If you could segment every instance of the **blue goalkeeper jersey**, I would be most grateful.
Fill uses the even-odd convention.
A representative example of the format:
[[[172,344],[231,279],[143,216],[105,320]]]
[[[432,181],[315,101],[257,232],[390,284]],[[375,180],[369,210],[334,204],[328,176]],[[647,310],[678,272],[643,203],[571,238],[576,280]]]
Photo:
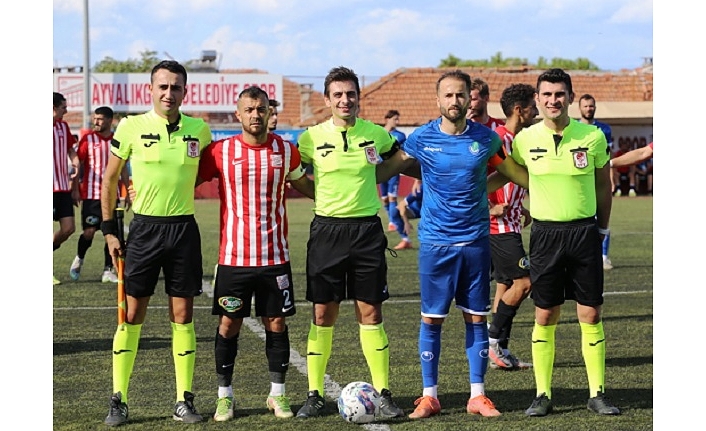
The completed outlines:
[[[402,147],[405,152],[420,162],[424,189],[424,203],[421,209],[421,219],[417,229],[419,242],[442,245],[464,244],[489,235],[489,215],[487,193],[487,168],[489,164],[494,167],[505,159],[505,154],[499,136],[487,126],[468,120],[466,129],[461,135],[449,135],[440,130],[441,117],[419,127],[408,137]]]

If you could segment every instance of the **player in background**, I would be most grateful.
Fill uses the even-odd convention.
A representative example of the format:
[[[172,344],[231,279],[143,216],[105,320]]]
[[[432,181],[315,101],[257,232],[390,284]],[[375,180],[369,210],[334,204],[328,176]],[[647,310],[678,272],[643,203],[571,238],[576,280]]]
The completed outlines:
[[[99,228],[102,221],[101,204],[100,200],[103,178],[110,154],[110,146],[113,138],[112,123],[114,114],[112,109],[106,106],[102,106],[95,109],[93,117],[93,130],[85,134],[79,141],[77,152],[80,164],[79,172],[82,179],[79,186],[81,198],[81,221],[83,231],[79,237],[77,247],[77,254],[71,265],[69,272],[71,279],[75,281],[79,279],[87,250],[91,247],[95,233]],[[100,279],[104,283],[117,283],[118,279],[114,269],[112,257],[109,252],[107,242],[103,246],[104,256],[104,269]],[[120,179],[125,188],[129,188],[129,177],[126,165],[122,170]],[[125,210],[129,209],[131,203],[129,195],[126,195]],[[120,198],[117,194],[116,200]]]
[[[398,203],[398,210],[403,221],[404,225],[404,232],[409,235],[413,229],[410,219],[419,219],[421,215],[421,211],[423,195],[423,188],[420,180],[418,183],[407,196]]]
[[[312,319],[307,339],[307,362],[308,390],[306,401],[296,414],[298,418],[318,417],[325,411],[324,384],[327,364],[332,351],[334,325],[338,318],[341,301],[351,299],[355,308],[361,347],[370,371],[373,386],[381,393],[380,418],[404,417],[404,412],[394,403],[389,386],[390,343],[383,325],[382,303],[389,298],[386,257],[387,241],[378,212],[381,206],[377,185],[377,166],[399,149],[396,140],[383,127],[358,117],[360,89],[358,76],[348,67],[335,67],[329,71],[324,82],[324,102],[331,111],[331,118],[304,131],[298,141],[303,163],[313,165],[316,188],[314,212],[307,249],[307,286],[306,299],[312,303]]]
[[[275,99],[269,99],[269,103],[270,111],[267,127],[268,131],[272,133],[277,129],[278,119],[278,109],[281,104]]]
[[[387,213],[389,222],[388,225],[388,231],[397,231],[401,237],[401,241],[394,247],[395,250],[412,249],[412,245],[408,235],[404,230],[404,223],[397,208],[397,199],[400,180],[400,174],[392,176],[388,181],[380,183],[380,191],[383,206]],[[400,113],[396,110],[389,110],[385,115],[385,122],[383,127],[396,139],[399,145],[403,144],[406,138],[405,134],[397,129],[399,123]]]
[[[253,296],[255,313],[261,320],[265,329],[265,350],[271,383],[266,405],[279,418],[291,418],[293,414],[285,389],[285,378],[289,362],[290,344],[286,318],[296,313],[287,234],[288,228],[285,199],[286,185],[289,181],[296,190],[313,199],[314,187],[302,168],[300,155],[295,145],[268,131],[268,121],[271,111],[266,92],[255,85],[242,91],[238,97],[236,116],[242,127],[242,133],[213,143],[207,147],[200,161],[198,182],[219,179],[220,227],[219,258],[213,300],[212,314],[220,316],[215,338],[215,364],[218,386],[218,398],[214,420],[220,422],[233,418],[233,375],[240,331],[244,318],[251,315]]]
[[[595,120],[596,104],[595,98],[589,94],[584,94],[579,98],[580,122],[593,125],[599,128],[604,133],[609,148],[611,152],[615,152],[611,126],[605,123]],[[605,235],[602,244],[603,270],[609,270],[614,268],[609,257],[610,235]],[[631,197],[636,195],[634,183],[634,173],[630,177],[631,184],[629,194]],[[616,196],[620,196],[620,189],[615,190]]]
[[[594,127],[569,118],[569,108],[574,99],[571,77],[561,69],[555,68],[541,73],[537,80],[537,104],[544,120],[518,132],[513,143],[512,158],[528,169],[530,178],[528,191],[531,197],[530,209],[533,220],[530,235],[530,277],[532,285],[531,296],[535,305],[535,321],[531,337],[533,365],[536,387],[536,397],[524,414],[531,416],[545,416],[553,411],[552,382],[556,344],[556,331],[563,305],[567,300],[576,302],[576,315],[580,331],[580,344],[588,379],[588,409],[602,415],[615,415],[621,412],[605,396],[605,375],[606,337],[601,316],[604,288],[604,273],[601,267],[601,237],[607,233],[612,204],[609,161],[610,153],[604,133]]]
[[[472,83],[470,97],[471,97],[470,104],[466,116],[470,120],[484,125],[488,127],[492,130],[495,130],[497,126],[505,124],[503,120],[491,117],[488,113],[487,107],[489,100],[489,85],[482,78],[473,78]]]
[[[529,260],[526,254],[522,239],[522,229],[531,223],[529,212],[523,205],[527,189],[509,181],[505,186],[488,195],[490,211],[490,245],[493,274],[496,284],[492,318],[488,331],[489,337],[489,362],[491,367],[506,370],[525,369],[530,368],[532,364],[521,361],[509,351],[509,343],[513,320],[521,304],[530,292]],[[509,155],[512,151],[512,144],[515,134],[524,128],[532,125],[538,113],[535,100],[535,87],[525,84],[513,84],[503,90],[500,101],[502,109],[507,119],[504,125],[499,125],[495,129],[503,142],[504,148]],[[488,174],[495,172],[494,168],[488,167]]]
[[[75,231],[75,216],[74,205],[78,206],[80,199],[77,180],[79,161],[74,147],[76,140],[68,125],[63,118],[67,111],[67,103],[63,94],[53,91],[53,220],[59,222],[59,229],[53,233],[53,251],[57,250]],[[60,280],[53,276],[53,285],[60,284]],[[67,160],[70,160],[73,173],[70,175]]]
[[[109,403],[109,412],[103,423],[110,426],[122,425],[128,421],[128,388],[150,299],[154,294],[161,272],[164,276],[164,290],[167,295],[175,376],[176,401],[172,418],[185,423],[197,423],[204,420],[195,408],[192,387],[196,354],[196,338],[193,319],[194,298],[202,293],[202,267],[201,236],[195,217],[194,193],[200,156],[212,139],[211,129],[205,121],[182,114],[180,108],[187,92],[187,70],[176,61],[165,60],[154,66],[151,72],[149,89],[154,108],[143,114],[127,116],[120,121],[114,133],[110,157],[105,171],[101,199],[103,221],[101,227],[113,259],[124,254],[117,237],[118,227],[113,217],[116,201],[118,181],[125,164],[129,159],[132,171],[132,185],[136,195],[133,205],[134,216],[130,224],[129,250],[125,255],[124,270],[127,311],[125,323],[119,325],[114,335],[112,350],[113,374],[113,391]]]

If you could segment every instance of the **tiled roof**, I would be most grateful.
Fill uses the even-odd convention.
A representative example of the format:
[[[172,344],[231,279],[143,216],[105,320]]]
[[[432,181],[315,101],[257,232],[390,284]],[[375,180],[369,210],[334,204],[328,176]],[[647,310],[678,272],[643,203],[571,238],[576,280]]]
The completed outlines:
[[[435,95],[436,81],[443,72],[451,69],[433,68],[400,68],[361,90],[361,104],[360,117],[381,123],[388,109],[397,109],[400,113],[400,126],[419,126],[439,116]],[[579,71],[566,71],[572,76],[572,83],[577,102],[582,94],[589,93],[595,97],[599,104],[606,102],[651,102],[653,98],[653,79],[652,68],[613,72]],[[475,78],[480,77],[488,83],[490,91],[490,103],[497,103],[504,88],[514,83],[524,83],[535,86],[538,75],[544,70],[508,68],[460,68]],[[321,109],[314,124],[331,116],[327,110]]]
[[[360,117],[381,123],[388,109],[397,109],[401,113],[399,126],[419,126],[440,115],[435,100],[435,88],[438,77],[447,69],[439,68],[400,68],[365,87],[361,91],[361,106]],[[614,72],[580,71],[569,71],[577,100],[585,92],[594,96],[599,104],[606,102],[653,102],[653,78],[652,67]],[[302,85],[289,79],[283,78],[283,105],[278,118],[279,129],[302,128],[319,123],[330,117],[330,110],[325,106],[322,93],[315,91],[307,85]],[[535,86],[537,77],[544,70],[536,70],[529,67],[516,68],[460,68],[472,76],[484,79],[490,87],[490,104],[497,104],[503,89],[514,83],[524,83]],[[195,115],[203,118],[216,128],[219,124],[231,127],[236,121],[233,113],[200,113]],[[82,117],[80,112],[66,113],[65,120],[72,126],[80,126]],[[222,70],[221,73],[268,73],[257,69]]]

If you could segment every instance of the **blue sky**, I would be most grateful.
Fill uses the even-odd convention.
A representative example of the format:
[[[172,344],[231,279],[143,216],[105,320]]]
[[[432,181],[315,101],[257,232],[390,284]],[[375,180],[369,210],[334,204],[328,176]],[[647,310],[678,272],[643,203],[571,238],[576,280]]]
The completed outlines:
[[[463,59],[487,59],[499,52],[505,57],[525,58],[534,64],[539,57],[587,58],[604,70],[631,69],[642,65],[642,57],[653,57],[653,12],[651,0],[456,0],[452,1],[438,0],[353,0],[342,2],[331,0],[269,0],[247,1],[221,0],[104,0],[89,2],[90,65],[108,56],[121,60],[140,57],[142,50],[156,51],[159,57],[185,61],[199,58],[203,50],[217,50],[221,68],[254,68],[318,84],[332,66],[346,65],[371,82],[402,67],[434,67],[450,54]],[[83,65],[83,0],[53,0],[53,62],[55,66]]]

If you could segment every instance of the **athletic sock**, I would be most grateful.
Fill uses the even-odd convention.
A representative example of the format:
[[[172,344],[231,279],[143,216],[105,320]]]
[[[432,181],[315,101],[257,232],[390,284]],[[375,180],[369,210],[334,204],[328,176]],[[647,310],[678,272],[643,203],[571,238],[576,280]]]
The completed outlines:
[[[498,304],[496,316],[500,316],[501,327],[499,336],[501,348],[508,349],[508,346],[512,328],[513,321],[520,306],[512,306],[507,304],[501,299]]]
[[[234,363],[238,352],[238,345],[239,333],[230,338],[226,338],[221,335],[217,327],[215,339],[215,347],[214,351],[216,372],[219,387],[230,387],[232,384],[232,379],[234,367]]]
[[[78,241],[77,250],[77,255],[80,259],[84,259],[86,254],[87,250],[91,247],[92,241],[85,238],[83,234],[82,233],[79,237]],[[105,245],[107,248],[107,243]]]
[[[605,367],[606,345],[603,325],[602,321],[596,324],[591,324],[579,322],[581,330],[582,353],[585,363],[589,386],[590,397],[596,396],[598,392],[604,392],[605,378]]]
[[[138,349],[139,341],[141,332],[142,324],[132,324],[124,323],[119,325],[114,336],[113,343],[113,356],[112,360],[113,366],[113,393],[121,392],[123,402],[128,403],[128,393],[129,383]]]
[[[182,324],[171,322],[172,332],[172,349],[175,371],[177,397],[176,401],[184,401],[184,391],[191,392],[193,380],[196,351],[196,338],[193,322]]]
[[[333,333],[333,326],[329,327],[317,326],[312,322],[310,325],[310,330],[308,334],[307,347],[307,369],[309,390],[318,390],[320,396],[324,397],[324,377],[328,361],[331,353]]]
[[[552,394],[551,390],[552,376],[555,353],[555,339],[556,325],[552,325],[542,326],[535,322],[532,334],[532,348],[533,368],[535,377],[536,389],[536,394],[545,393],[547,397],[551,399]]]
[[[384,329],[383,322],[375,325],[359,325],[359,336],[362,349],[371,374],[373,386],[379,391],[383,389],[389,389],[389,361],[390,355],[388,338]]]
[[[290,347],[288,329],[285,325],[285,330],[280,333],[270,331],[266,331],[266,339],[265,350],[268,361],[268,367],[271,383],[284,384],[287,370],[288,370],[290,355]]]
[[[104,253],[104,267],[109,268],[113,268],[113,260],[108,248],[108,247],[106,242],[103,249]]]
[[[471,384],[484,383],[484,378],[488,365],[488,360],[487,351],[489,346],[488,335],[487,322],[470,323],[465,322],[465,349],[467,358],[469,365],[469,375]],[[481,353],[486,352],[486,354]]]
[[[438,386],[438,379],[439,361],[441,349],[441,339],[442,325],[429,324],[422,321],[420,326],[419,341],[418,345],[421,362],[421,367],[423,388],[428,388]]]

